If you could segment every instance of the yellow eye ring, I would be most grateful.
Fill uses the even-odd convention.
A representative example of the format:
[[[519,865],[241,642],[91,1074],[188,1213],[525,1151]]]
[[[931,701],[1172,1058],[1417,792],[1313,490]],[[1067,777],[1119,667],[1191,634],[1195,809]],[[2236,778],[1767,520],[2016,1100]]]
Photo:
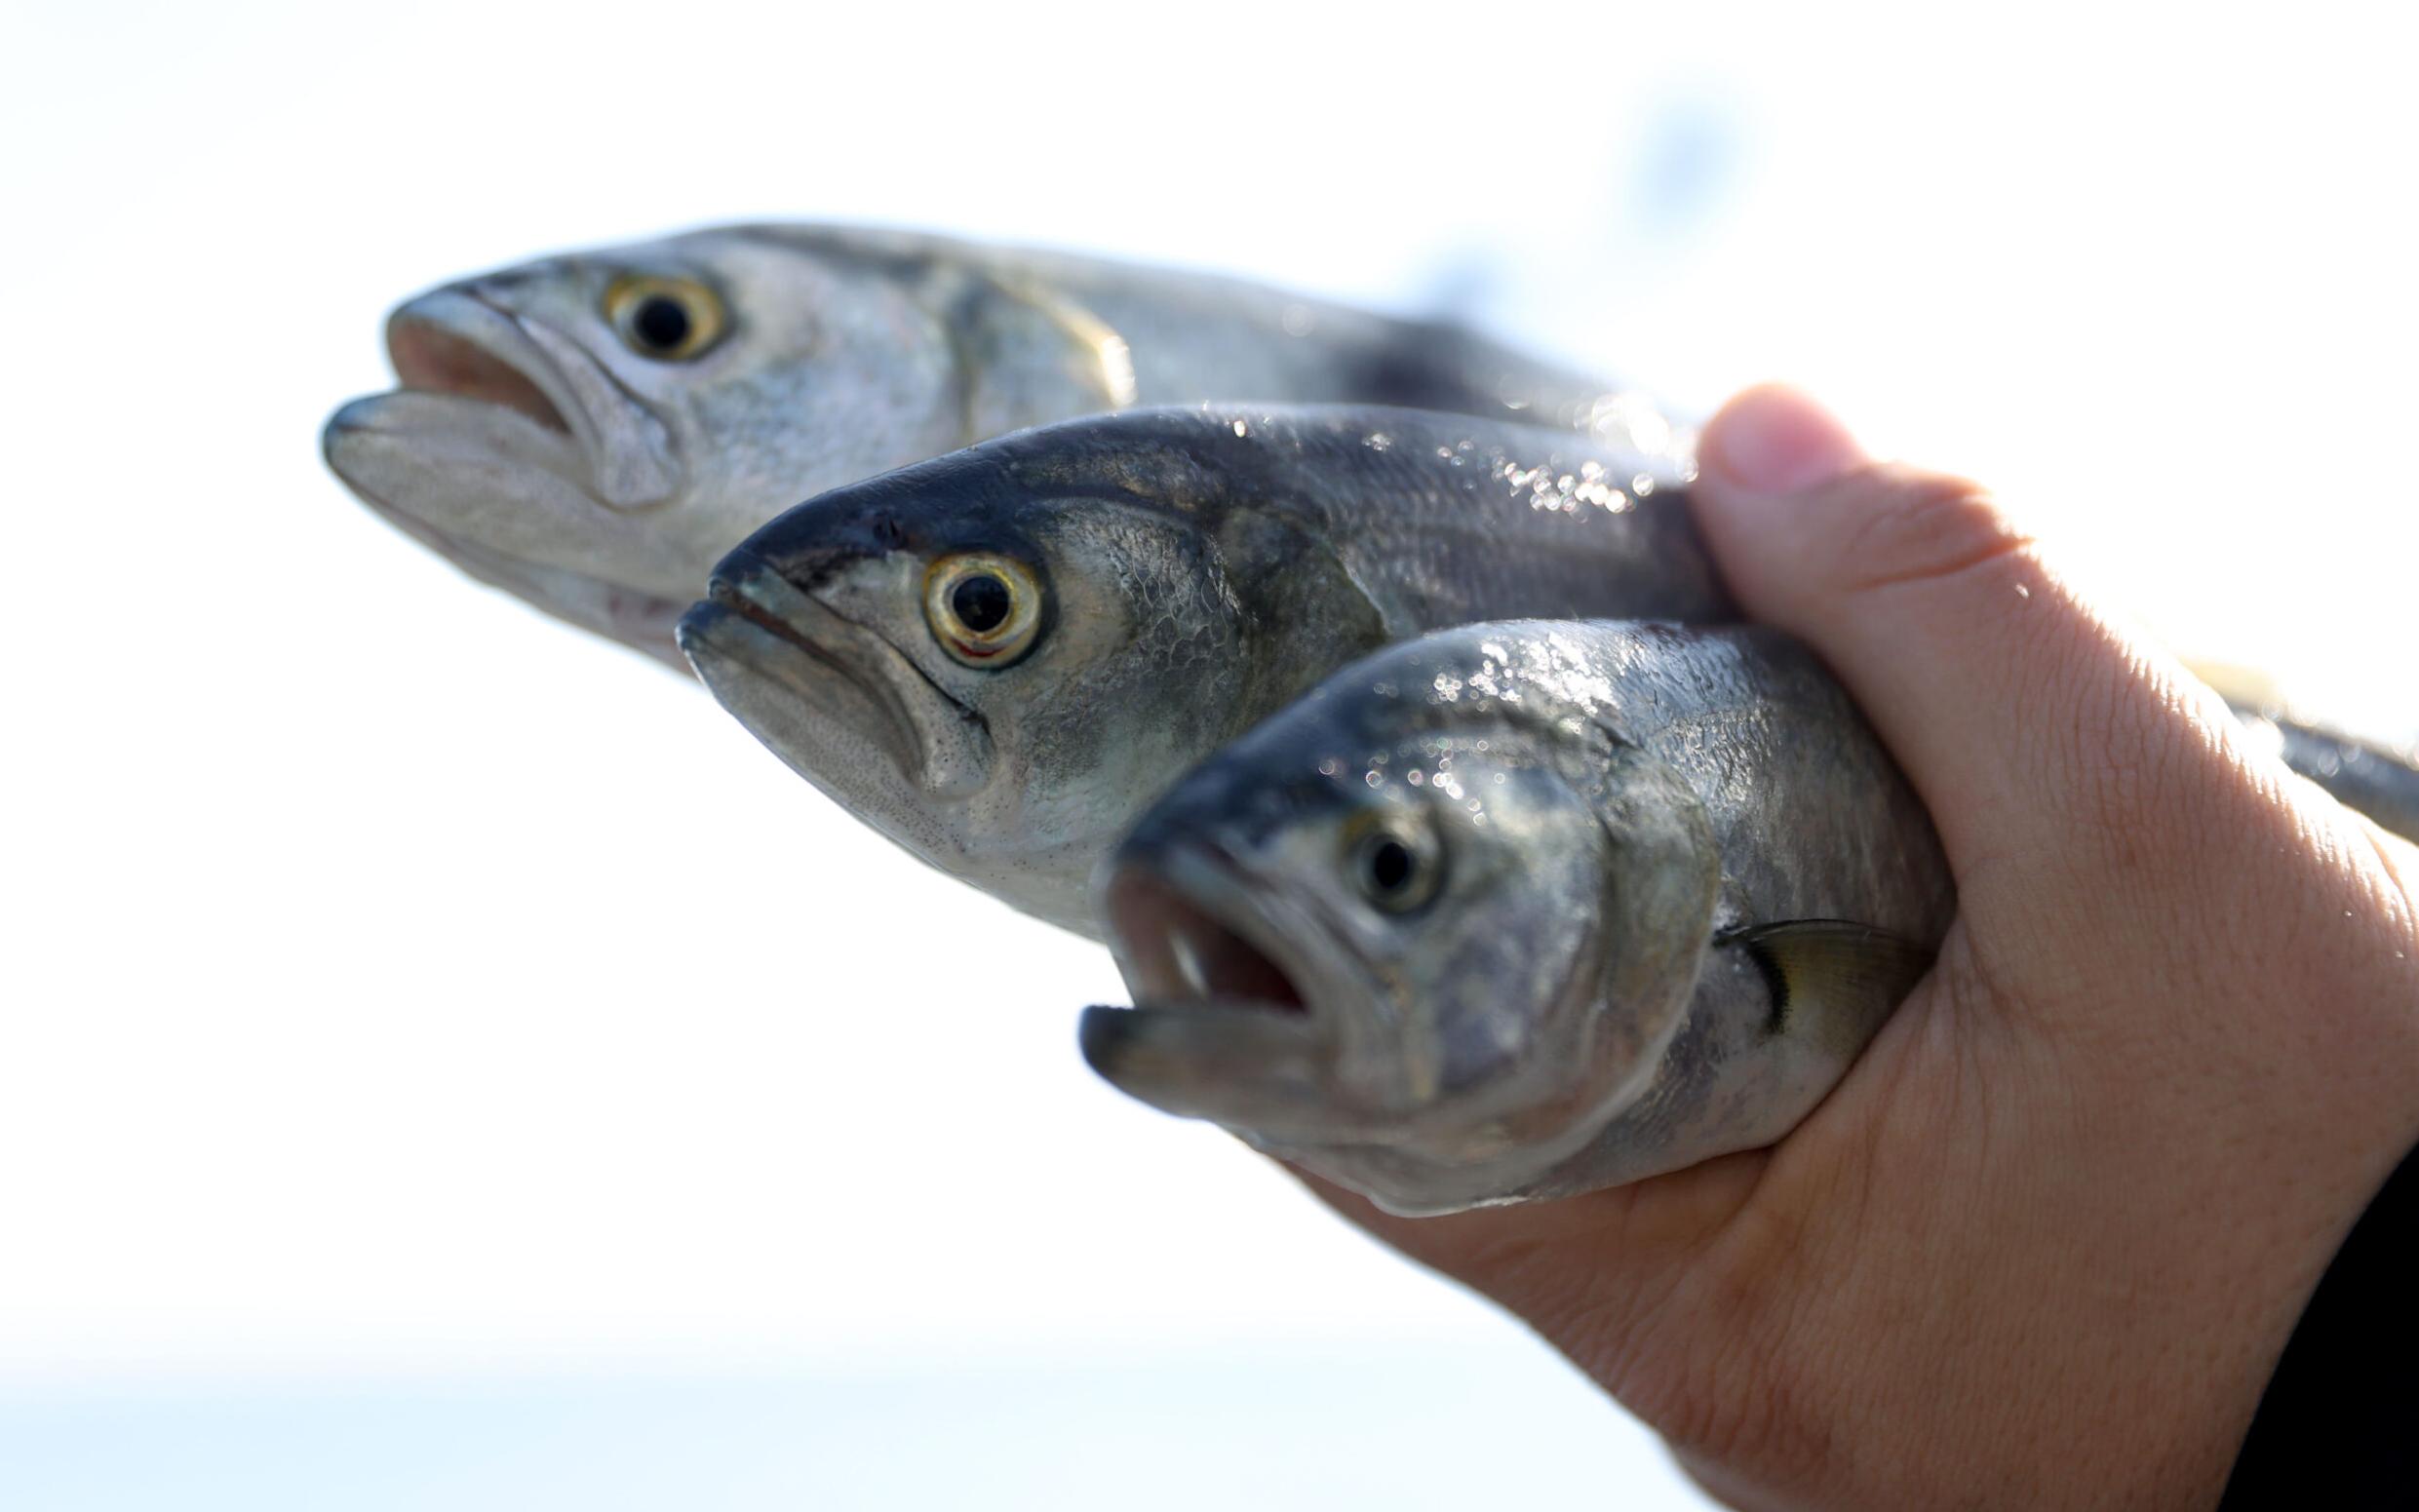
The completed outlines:
[[[659,361],[689,361],[703,354],[724,334],[728,319],[722,298],[707,285],[688,278],[629,274],[617,278],[605,292],[604,314],[625,345],[638,355]]]
[[[1040,627],[1043,591],[1035,575],[1020,562],[989,552],[968,552],[938,559],[926,571],[923,598],[925,617],[936,640],[953,658],[969,667],[995,669],[1010,665],[1032,647]]]

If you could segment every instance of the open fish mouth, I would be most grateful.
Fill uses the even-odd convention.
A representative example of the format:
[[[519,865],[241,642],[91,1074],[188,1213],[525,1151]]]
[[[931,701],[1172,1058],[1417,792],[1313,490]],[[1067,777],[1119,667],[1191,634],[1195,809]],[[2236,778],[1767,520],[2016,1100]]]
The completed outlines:
[[[1093,1069],[1126,1094],[1174,1115],[1209,1119],[1262,1144],[1315,1144],[1352,1139],[1357,1122],[1335,1083],[1344,1026],[1333,1005],[1346,967],[1291,939],[1229,863],[1190,847],[1112,858],[1098,892],[1115,959],[1135,998],[1134,1007],[1093,1006],[1083,1012],[1079,1031],[1080,1050]]]
[[[585,407],[580,391],[546,347],[567,345],[561,338],[542,346],[536,326],[464,290],[443,290],[410,300],[390,314],[385,343],[399,388],[369,403],[415,405],[429,417],[416,423],[433,428],[445,414],[455,416],[460,424],[514,435],[517,428],[499,422],[501,411],[527,421],[528,426],[568,444],[549,447],[527,443],[510,449],[593,491],[600,426]]]
[[[1107,863],[1097,896],[1112,949],[1135,999],[1134,1007],[1088,1006],[1080,1019],[1079,1047],[1089,1066],[1121,1092],[1167,1113],[1214,1122],[1267,1153],[1360,1191],[1392,1213],[1415,1215],[1455,1211],[1518,1187],[1572,1151],[1503,1147],[1490,1114],[1432,1085],[1430,1036],[1387,1006],[1381,967],[1356,959],[1350,947],[1317,920],[1316,900],[1266,889],[1209,843],[1130,844]]]
[[[390,522],[483,581],[499,586],[582,628],[611,636],[680,666],[671,631],[692,591],[669,587],[654,527],[639,510],[673,497],[680,472],[663,423],[570,338],[538,321],[519,316],[463,287],[424,294],[396,309],[387,325],[388,351],[401,388],[347,404],[329,420],[323,441],[328,462],[353,492]]]
[[[553,380],[554,394],[534,374],[552,372],[514,319],[476,299],[448,297],[416,301],[397,312],[386,330],[390,360],[401,386],[406,390],[456,396],[516,410],[545,427],[568,436],[574,431],[564,411],[561,379]]]
[[[1178,1005],[1193,1000],[1296,1016],[1307,1015],[1308,1007],[1290,974],[1245,932],[1229,925],[1149,868],[1128,863],[1114,871],[1104,890],[1103,905],[1119,950],[1119,965],[1140,1001]]]
[[[403,394],[433,395],[508,411],[575,444],[579,461],[575,480],[600,503],[617,510],[643,509],[669,500],[679,485],[680,472],[667,427],[581,344],[543,322],[515,313],[467,286],[437,291],[402,304],[388,319],[386,345]]]
[[[745,552],[734,552],[715,570],[707,598],[683,615],[675,632],[680,647],[719,700],[801,774],[826,788],[867,778],[861,757],[876,756],[899,778],[927,795],[961,795],[979,788],[990,770],[990,741],[981,717],[950,696],[882,637],[843,617]]]

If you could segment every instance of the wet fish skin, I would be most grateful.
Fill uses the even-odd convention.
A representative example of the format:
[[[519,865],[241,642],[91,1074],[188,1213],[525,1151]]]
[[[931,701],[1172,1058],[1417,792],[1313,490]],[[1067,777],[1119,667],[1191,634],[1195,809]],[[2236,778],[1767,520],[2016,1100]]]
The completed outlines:
[[[718,567],[710,597],[682,621],[681,641],[715,697],[804,777],[925,861],[1033,914],[1090,935],[1089,874],[1126,825],[1187,768],[1360,652],[1444,625],[1513,614],[1734,617],[1686,510],[1683,458],[1599,447],[1569,432],[1440,414],[1355,407],[1217,407],[1095,416],[1015,435],[821,496],[760,530]],[[971,552],[1020,564],[1039,608],[1030,651],[1003,665],[965,666],[945,647],[923,598],[930,573]]]
[[[1034,423],[1140,405],[1225,399],[1389,403],[1619,428],[1635,411],[1595,383],[1458,330],[1381,317],[1229,279],[898,232],[811,225],[735,226],[554,256],[445,286],[402,304],[388,320],[388,343],[403,390],[349,403],[329,421],[322,443],[331,468],[382,517],[472,574],[567,621],[682,666],[671,626],[721,555],[786,506],[823,490]],[[626,315],[648,289],[671,293],[709,340],[676,358],[642,347]]]
[[[1087,1060],[1116,1086],[1165,1110],[1218,1121],[1257,1145],[1408,1215],[1557,1197],[1641,1179],[1780,1139],[1828,1093],[1934,954],[1955,908],[1947,863],[1921,804],[1852,703],[1807,648],[1770,629],[1529,621],[1444,630],[1359,660],[1204,762],[1151,807],[1100,870],[1098,907],[1137,1007],[1089,1009],[1081,1037]],[[1385,872],[1386,844],[1401,845],[1417,865]]]
[[[2266,744],[2288,769],[2391,833],[2419,843],[2419,748],[2395,749],[2313,722],[2276,697],[2251,699],[2221,682],[2214,684],[2239,721]]]
[[[2397,752],[2321,727],[2299,722],[2276,711],[2257,714],[2238,709],[2236,713],[2256,729],[2263,725],[2275,730],[2281,758],[2289,769],[2311,781],[2342,803],[2392,833],[2419,843],[2419,752]]]

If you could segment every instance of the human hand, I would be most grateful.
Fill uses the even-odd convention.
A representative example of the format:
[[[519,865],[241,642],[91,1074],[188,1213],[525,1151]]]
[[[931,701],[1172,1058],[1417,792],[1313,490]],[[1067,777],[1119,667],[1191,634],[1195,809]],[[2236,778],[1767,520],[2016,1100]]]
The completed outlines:
[[[1968,1506],[2209,1507],[2217,1498],[2269,1375],[2334,1249],[2419,1132],[2419,856],[2252,751],[2214,696],[2095,609],[1970,483],[1870,462],[1830,417],[1787,390],[1757,389],[1734,401],[1705,432],[1698,519],[1741,602],[1815,645],[1857,699],[1931,807],[1958,879],[1961,912],[1933,970],[1823,1105],[1780,1145],[1566,1202],[1417,1220],[1391,1217],[1334,1187],[1321,1193],[1363,1227],[1518,1314],[1660,1434],[1707,1490],[1742,1508]]]

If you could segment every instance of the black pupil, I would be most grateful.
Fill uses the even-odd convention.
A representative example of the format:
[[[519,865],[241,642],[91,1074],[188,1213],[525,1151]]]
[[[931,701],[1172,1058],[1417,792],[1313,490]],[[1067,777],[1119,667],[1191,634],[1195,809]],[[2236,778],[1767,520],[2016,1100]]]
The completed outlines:
[[[692,329],[689,315],[680,302],[666,295],[654,294],[644,299],[633,316],[632,329],[646,345],[659,350],[677,350],[687,338]]]
[[[1388,838],[1381,840],[1370,849],[1367,858],[1368,872],[1371,883],[1379,892],[1390,895],[1401,891],[1411,880],[1417,863],[1410,849],[1400,841]]]
[[[953,613],[966,629],[978,635],[991,633],[1007,619],[1011,608],[1011,596],[1008,587],[996,576],[986,573],[967,576],[953,589],[950,601]]]

